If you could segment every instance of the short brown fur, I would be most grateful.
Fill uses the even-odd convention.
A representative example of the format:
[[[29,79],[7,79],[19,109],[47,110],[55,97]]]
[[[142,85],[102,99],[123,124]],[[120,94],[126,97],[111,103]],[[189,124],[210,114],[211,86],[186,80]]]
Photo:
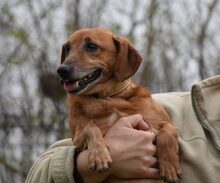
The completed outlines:
[[[169,182],[178,182],[178,176],[181,172],[180,168],[179,159],[178,136],[175,127],[172,125],[171,120],[163,108],[153,100],[148,90],[143,87],[136,85],[132,80],[124,90],[118,93],[113,91],[114,86],[128,80],[137,70],[142,60],[142,58],[138,52],[129,42],[126,38],[116,36],[111,32],[105,29],[99,28],[93,29],[82,29],[72,34],[63,48],[61,58],[61,64],[69,64],[73,67],[75,72],[73,77],[77,77],[82,75],[81,73],[87,72],[96,68],[102,68],[102,75],[100,81],[94,85],[90,86],[80,93],[75,95],[69,93],[67,101],[69,112],[69,122],[72,134],[74,144],[81,150],[87,147],[90,151],[89,160],[90,168],[97,171],[102,171],[108,168],[112,160],[104,141],[103,137],[111,126],[122,116],[134,114],[141,114],[150,127],[151,130],[157,133],[156,137],[157,147],[157,154],[159,161],[159,168],[161,177],[163,177]],[[84,49],[87,40],[93,42],[100,47],[94,52],[89,52]],[[66,45],[71,47],[65,50]]]

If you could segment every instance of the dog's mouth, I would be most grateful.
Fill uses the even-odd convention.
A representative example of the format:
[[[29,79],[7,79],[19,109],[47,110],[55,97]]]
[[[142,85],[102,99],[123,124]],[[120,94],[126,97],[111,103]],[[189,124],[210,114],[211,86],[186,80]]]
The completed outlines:
[[[62,83],[65,90],[69,93],[78,93],[85,89],[89,84],[97,80],[99,79],[97,78],[100,78],[102,71],[101,69],[98,69],[85,76],[79,79],[75,80],[61,80],[61,84]]]

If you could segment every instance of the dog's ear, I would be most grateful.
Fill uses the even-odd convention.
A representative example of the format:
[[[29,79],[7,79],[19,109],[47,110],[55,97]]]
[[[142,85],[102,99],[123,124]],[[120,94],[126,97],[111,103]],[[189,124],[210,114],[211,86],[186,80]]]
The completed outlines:
[[[61,65],[63,63],[69,51],[70,47],[69,48],[69,43],[67,42],[68,43],[64,43],[62,47],[61,54]]]
[[[127,79],[133,75],[137,70],[142,61],[142,57],[139,53],[131,44],[126,38],[120,36],[118,37],[114,35],[113,36],[113,40],[115,44],[117,51],[117,55],[115,64],[114,69],[114,75],[118,81],[123,81]]]

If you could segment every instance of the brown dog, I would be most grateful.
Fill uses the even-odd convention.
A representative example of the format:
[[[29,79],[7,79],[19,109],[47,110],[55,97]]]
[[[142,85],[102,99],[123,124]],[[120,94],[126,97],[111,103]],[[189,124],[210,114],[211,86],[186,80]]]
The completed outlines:
[[[65,90],[69,93],[68,97],[69,121],[74,143],[80,150],[87,148],[90,150],[89,159],[89,164],[91,169],[97,171],[102,171],[108,169],[112,161],[111,157],[104,141],[103,137],[111,126],[114,124],[119,117],[134,114],[141,114],[152,130],[156,132],[157,154],[159,161],[159,168],[161,177],[166,181],[171,182],[178,182],[178,177],[180,173],[180,168],[178,152],[178,144],[177,140],[178,136],[176,130],[172,124],[170,118],[162,107],[152,99],[150,94],[147,90],[131,81],[130,78],[137,70],[142,60],[142,58],[135,48],[125,38],[116,36],[111,32],[105,29],[99,28],[85,29],[77,31],[70,36],[67,42],[63,45],[61,57],[61,64],[57,71],[61,78]]]

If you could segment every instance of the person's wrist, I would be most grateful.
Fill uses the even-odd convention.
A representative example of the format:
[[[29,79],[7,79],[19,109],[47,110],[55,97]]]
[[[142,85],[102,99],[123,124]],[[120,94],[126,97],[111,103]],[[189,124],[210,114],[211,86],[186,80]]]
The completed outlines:
[[[78,171],[83,180],[84,183],[96,183],[104,181],[107,177],[111,175],[111,171],[110,169],[106,171],[101,173],[97,172],[95,172],[89,169],[88,158],[89,150],[85,150],[80,153],[79,154],[76,161],[76,165],[78,169]]]
[[[74,168],[73,175],[75,182],[79,183],[83,183],[84,182],[82,178],[80,173],[79,172],[77,163],[77,159],[79,154],[79,152],[75,151],[74,158]]]

